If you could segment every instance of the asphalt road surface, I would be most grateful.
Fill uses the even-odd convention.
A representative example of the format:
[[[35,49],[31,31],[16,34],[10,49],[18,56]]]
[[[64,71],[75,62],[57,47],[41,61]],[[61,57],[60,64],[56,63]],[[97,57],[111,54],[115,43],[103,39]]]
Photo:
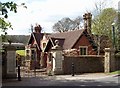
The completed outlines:
[[[70,77],[64,76],[65,77],[55,76],[49,76],[33,77],[26,77],[22,78],[22,81],[17,81],[17,79],[12,80],[8,80],[4,81],[3,82],[2,86],[118,86],[120,81],[119,82],[120,76],[116,75],[117,76],[107,76],[99,78],[96,78],[98,77],[92,79],[92,76],[91,79],[88,79],[86,76],[86,79],[81,78],[76,76],[74,77],[70,76],[72,77],[68,76]]]

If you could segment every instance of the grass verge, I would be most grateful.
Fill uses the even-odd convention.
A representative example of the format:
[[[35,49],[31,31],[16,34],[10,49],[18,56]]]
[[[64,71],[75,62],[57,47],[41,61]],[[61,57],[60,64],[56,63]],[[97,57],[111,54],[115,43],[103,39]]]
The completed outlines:
[[[118,71],[111,72],[108,74],[114,74],[112,75],[116,74],[120,74],[120,70],[116,70]]]
[[[25,56],[25,50],[17,50],[16,53],[22,56]]]

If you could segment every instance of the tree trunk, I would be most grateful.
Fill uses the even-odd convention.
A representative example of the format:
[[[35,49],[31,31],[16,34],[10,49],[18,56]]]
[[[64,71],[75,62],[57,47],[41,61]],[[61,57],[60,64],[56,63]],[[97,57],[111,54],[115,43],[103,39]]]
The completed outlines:
[[[100,36],[99,35],[97,40],[98,42],[98,55],[100,55]]]

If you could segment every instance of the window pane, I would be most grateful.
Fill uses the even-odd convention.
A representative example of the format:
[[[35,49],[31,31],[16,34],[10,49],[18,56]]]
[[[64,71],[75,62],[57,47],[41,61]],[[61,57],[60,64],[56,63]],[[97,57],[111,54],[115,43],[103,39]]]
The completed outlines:
[[[86,55],[87,48],[86,50],[86,48],[82,48],[81,46],[80,51],[80,55]]]
[[[83,52],[84,54],[82,55],[86,55],[86,48],[83,48]]]
[[[80,48],[80,55],[82,55],[82,48]]]

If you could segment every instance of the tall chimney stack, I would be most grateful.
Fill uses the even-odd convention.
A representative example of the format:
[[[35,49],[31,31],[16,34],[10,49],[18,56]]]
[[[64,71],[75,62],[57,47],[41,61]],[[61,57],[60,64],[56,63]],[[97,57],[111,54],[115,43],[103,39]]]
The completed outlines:
[[[34,28],[35,33],[41,33],[42,28],[41,27],[40,25],[36,24],[36,26]]]
[[[86,12],[83,16],[84,24],[84,29],[87,29],[87,23]]]
[[[86,13],[83,15],[84,23],[84,30],[85,28],[90,35],[91,33],[91,26],[92,14],[90,13]]]

